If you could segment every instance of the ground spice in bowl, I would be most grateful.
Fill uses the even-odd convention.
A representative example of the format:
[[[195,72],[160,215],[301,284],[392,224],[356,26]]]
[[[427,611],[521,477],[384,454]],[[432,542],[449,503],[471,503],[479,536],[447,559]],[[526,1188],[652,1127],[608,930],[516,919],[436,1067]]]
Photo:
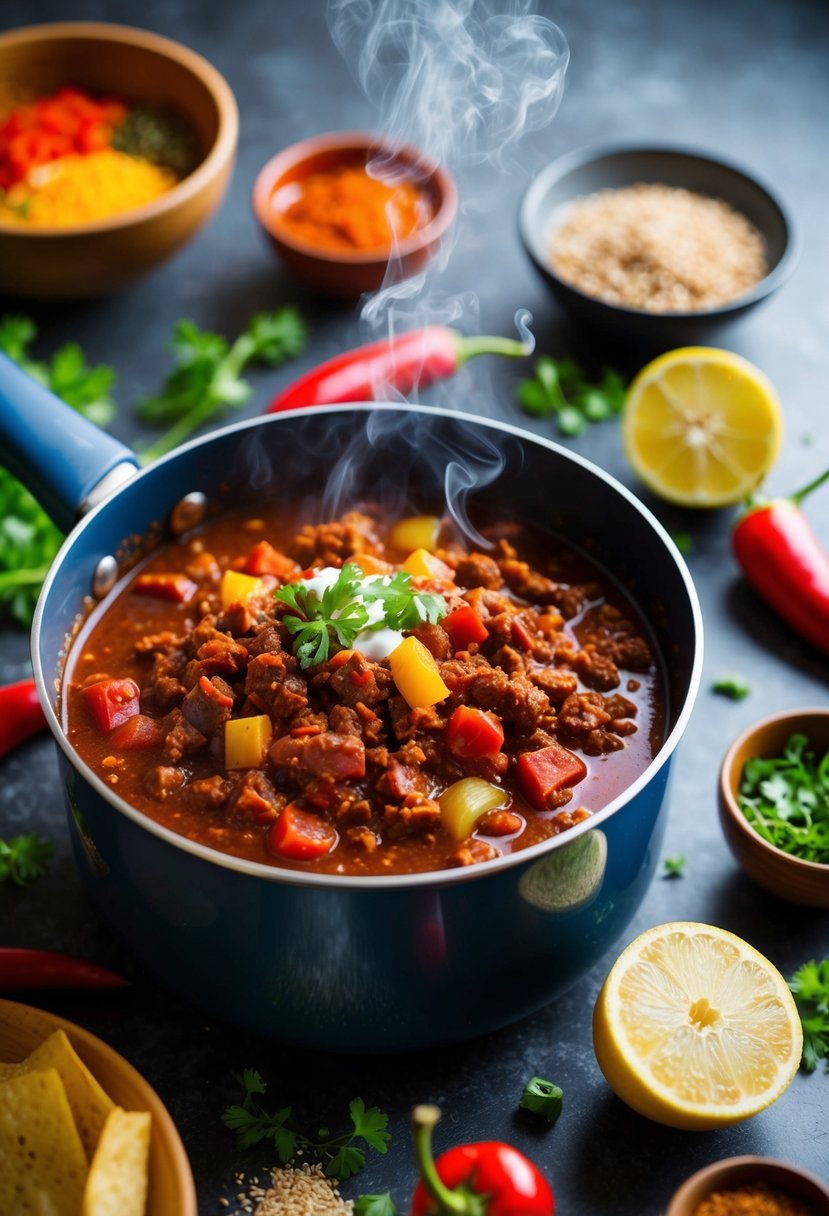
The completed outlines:
[[[551,233],[549,262],[553,271],[564,283],[608,304],[658,313],[689,312],[713,308],[734,300],[763,279],[768,270],[763,237],[747,218],[720,199],[656,183],[641,183],[628,187],[604,190],[573,200]]]
[[[761,1182],[710,1192],[694,1210],[692,1216],[814,1216],[814,1210],[800,1201]]]

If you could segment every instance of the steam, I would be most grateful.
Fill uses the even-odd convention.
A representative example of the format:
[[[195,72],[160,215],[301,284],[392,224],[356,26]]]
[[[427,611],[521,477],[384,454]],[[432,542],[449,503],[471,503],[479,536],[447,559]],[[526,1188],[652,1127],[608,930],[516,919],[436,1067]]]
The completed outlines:
[[[382,131],[396,142],[411,142],[452,170],[483,162],[499,163],[507,148],[523,134],[543,128],[552,120],[560,103],[569,54],[565,38],[557,25],[534,13],[528,0],[505,0],[499,11],[487,0],[329,0],[329,19],[333,39],[382,118]]]

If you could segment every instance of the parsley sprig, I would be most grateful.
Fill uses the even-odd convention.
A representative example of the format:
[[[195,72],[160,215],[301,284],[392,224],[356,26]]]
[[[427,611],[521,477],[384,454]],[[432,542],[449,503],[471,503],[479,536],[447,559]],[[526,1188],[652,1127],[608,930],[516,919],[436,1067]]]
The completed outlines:
[[[781,757],[752,757],[745,763],[738,795],[739,806],[754,830],[763,838],[778,849],[807,861],[829,864],[829,751],[819,761],[804,734],[792,734],[787,742]]]
[[[51,843],[34,832],[0,840],[0,883],[9,880],[20,886],[24,886],[45,873],[53,851]]]
[[[600,422],[622,411],[626,393],[625,382],[617,372],[606,368],[598,382],[591,382],[581,367],[570,358],[558,359],[551,356],[543,356],[534,363],[534,376],[520,382],[518,388],[518,400],[525,412],[543,418],[555,415],[559,433],[568,437],[578,436],[589,423]]]
[[[305,323],[297,309],[286,307],[276,311],[255,314],[242,334],[231,344],[221,335],[202,330],[190,320],[179,320],[170,343],[175,363],[160,393],[140,401],[135,412],[141,421],[152,426],[168,426],[168,430],[141,454],[146,464],[165,454],[183,442],[195,431],[228,411],[245,404],[252,387],[241,377],[246,365],[257,362],[273,366],[299,354],[304,348],[307,336]]]
[[[821,1060],[826,1061],[826,1070],[829,1071],[829,958],[818,962],[811,960],[796,970],[789,982],[801,1020],[803,1031],[803,1048],[801,1066],[806,1072],[814,1072]]]
[[[275,593],[275,599],[294,610],[282,617],[282,622],[294,637],[294,651],[303,668],[324,662],[333,649],[350,647],[361,631],[370,626],[369,604],[382,604],[383,617],[375,626],[401,630],[414,628],[422,621],[435,622],[447,612],[443,596],[413,591],[409,573],[401,570],[389,578],[381,576],[366,577],[357,565],[346,562],[333,584],[324,589],[321,596],[302,582],[285,585]]]
[[[350,1130],[340,1135],[331,1135],[327,1128],[320,1128],[317,1139],[307,1136],[297,1129],[293,1121],[293,1111],[290,1105],[270,1113],[256,1099],[267,1092],[267,1086],[260,1073],[247,1068],[239,1079],[245,1091],[242,1103],[228,1107],[222,1115],[223,1124],[236,1133],[239,1148],[246,1149],[266,1141],[272,1141],[279,1159],[283,1164],[292,1160],[299,1150],[311,1154],[322,1163],[325,1174],[330,1177],[344,1180],[358,1173],[366,1165],[366,1149],[370,1148],[382,1154],[386,1153],[390,1134],[387,1130],[388,1116],[376,1107],[367,1108],[362,1098],[355,1098],[349,1103]],[[360,1141],[366,1147],[358,1147]]]

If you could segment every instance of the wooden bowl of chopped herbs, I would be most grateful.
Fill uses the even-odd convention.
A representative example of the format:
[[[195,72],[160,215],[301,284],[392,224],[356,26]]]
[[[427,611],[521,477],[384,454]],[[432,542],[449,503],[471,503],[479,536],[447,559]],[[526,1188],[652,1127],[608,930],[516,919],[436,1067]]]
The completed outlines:
[[[147,31],[105,23],[62,22],[15,29],[0,35],[0,293],[34,299],[85,299],[121,288],[169,257],[194,236],[218,207],[230,177],[237,143],[238,119],[234,96],[222,76],[203,58],[183,46]]]
[[[829,908],[829,708],[791,709],[765,718],[744,731],[728,749],[720,773],[720,819],[729,847],[751,880],[784,900],[806,906]]]

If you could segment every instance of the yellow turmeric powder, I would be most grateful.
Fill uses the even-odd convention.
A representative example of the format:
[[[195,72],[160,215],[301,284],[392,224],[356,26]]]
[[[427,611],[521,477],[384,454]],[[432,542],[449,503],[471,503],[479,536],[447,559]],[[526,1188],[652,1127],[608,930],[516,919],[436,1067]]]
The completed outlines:
[[[693,1216],[814,1216],[813,1210],[799,1201],[784,1193],[769,1187],[763,1182],[758,1182],[712,1192],[695,1208]]]
[[[168,192],[179,180],[172,172],[147,160],[108,148],[86,155],[70,155],[32,169],[26,179],[10,188],[0,204],[0,219],[6,222],[18,222],[27,226],[66,226],[103,219],[146,203]]]

